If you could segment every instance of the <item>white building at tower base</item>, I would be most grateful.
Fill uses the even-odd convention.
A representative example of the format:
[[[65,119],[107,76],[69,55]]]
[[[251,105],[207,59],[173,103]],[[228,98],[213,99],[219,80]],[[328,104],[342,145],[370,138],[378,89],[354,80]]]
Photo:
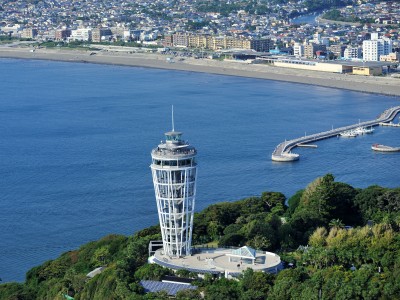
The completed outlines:
[[[195,248],[192,255],[180,258],[169,257],[161,248],[151,253],[149,259],[149,263],[154,263],[175,270],[183,269],[200,274],[211,274],[215,276],[236,277],[248,268],[258,271],[266,272],[275,274],[282,270],[283,266],[280,257],[275,253],[263,251],[257,251],[249,247],[245,246],[240,248]]]

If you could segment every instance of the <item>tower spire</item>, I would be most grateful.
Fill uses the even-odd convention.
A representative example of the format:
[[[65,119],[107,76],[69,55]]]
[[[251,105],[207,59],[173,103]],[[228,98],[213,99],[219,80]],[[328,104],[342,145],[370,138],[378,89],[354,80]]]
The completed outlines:
[[[172,132],[174,132],[174,108],[172,104]]]

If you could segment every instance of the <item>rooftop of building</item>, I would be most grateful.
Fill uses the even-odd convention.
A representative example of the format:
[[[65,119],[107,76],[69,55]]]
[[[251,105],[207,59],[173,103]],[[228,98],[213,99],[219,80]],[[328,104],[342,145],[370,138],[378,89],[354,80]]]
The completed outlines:
[[[157,148],[153,149],[151,153],[154,159],[159,158],[161,159],[170,158],[194,157],[197,153],[196,149],[187,142],[182,139],[182,132],[171,130],[173,131],[166,132],[165,135],[166,139],[165,142],[162,141]]]
[[[207,248],[193,249],[194,253],[190,256],[179,258],[170,257],[164,254],[163,249],[159,249],[149,259],[149,261],[175,270],[184,269],[198,273],[207,273],[216,274],[227,273],[233,276],[237,275],[248,268],[250,268],[256,271],[263,271],[272,273],[276,273],[283,268],[280,257],[274,253],[262,251],[257,251],[248,247],[231,249],[225,248]]]
[[[271,60],[275,60],[281,62],[291,63],[300,62],[312,64],[317,64],[315,63],[323,64],[321,63],[328,64],[333,64],[346,66],[357,67],[380,67],[398,65],[398,62],[378,61],[363,61],[362,59],[356,60],[350,60],[342,59],[334,60],[312,59],[301,58],[293,56],[267,56]]]
[[[165,291],[171,296],[175,296],[178,292],[182,290],[193,289],[197,289],[197,286],[193,286],[185,284],[173,282],[164,282],[148,280],[142,280],[141,279],[140,284],[144,289],[145,292],[153,292],[153,293],[161,291]]]

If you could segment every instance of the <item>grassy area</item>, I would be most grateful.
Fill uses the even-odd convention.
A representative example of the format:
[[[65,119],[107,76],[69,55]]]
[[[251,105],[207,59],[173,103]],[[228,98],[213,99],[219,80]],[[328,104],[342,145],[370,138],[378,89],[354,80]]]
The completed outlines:
[[[23,39],[7,36],[9,35],[2,35],[4,36],[0,36],[0,44],[7,44],[16,42],[21,41],[31,41],[31,39]]]

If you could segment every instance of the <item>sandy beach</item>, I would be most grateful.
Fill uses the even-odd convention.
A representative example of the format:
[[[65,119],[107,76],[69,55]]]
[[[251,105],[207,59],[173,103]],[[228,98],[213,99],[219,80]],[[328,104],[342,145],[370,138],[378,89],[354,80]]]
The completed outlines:
[[[400,96],[400,78],[363,76],[301,70],[290,69],[261,64],[249,64],[206,59],[183,58],[183,60],[175,59],[173,63],[167,61],[167,56],[159,54],[135,53],[111,52],[105,52],[101,51],[91,56],[91,51],[53,49],[38,49],[33,52],[28,48],[0,47],[0,57],[5,58],[35,59],[71,62],[78,62],[104,64],[130,66],[165,69],[208,73],[232,76],[237,76],[290,82],[351,90],[360,92],[373,93],[394,96]]]

